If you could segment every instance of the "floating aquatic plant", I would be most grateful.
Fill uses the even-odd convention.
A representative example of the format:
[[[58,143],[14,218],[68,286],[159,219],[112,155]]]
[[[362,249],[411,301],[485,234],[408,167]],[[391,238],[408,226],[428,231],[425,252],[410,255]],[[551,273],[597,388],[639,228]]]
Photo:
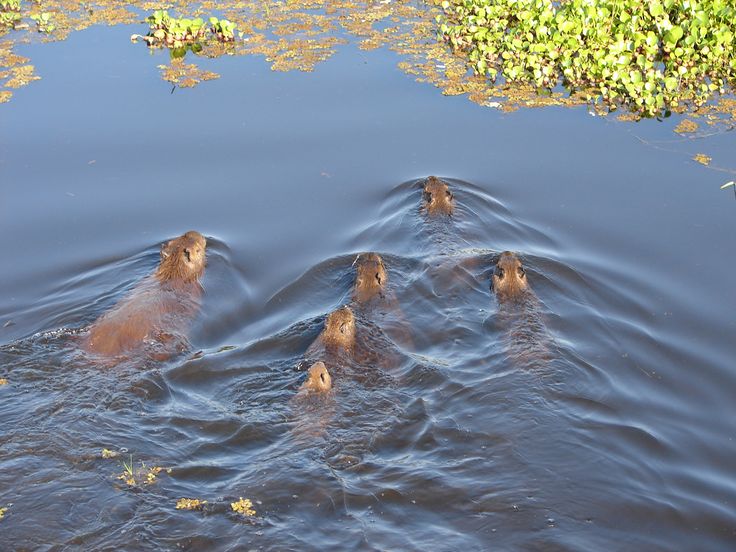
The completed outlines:
[[[180,48],[187,44],[193,43],[201,39],[205,36],[207,29],[203,18],[177,18],[170,16],[166,10],[158,10],[145,19],[149,25],[150,31],[146,36],[134,35],[130,38],[136,40],[140,38],[147,42],[149,46],[159,45],[174,48]]]
[[[209,17],[209,27],[202,18],[177,18],[170,16],[166,10],[158,10],[146,18],[150,31],[146,36],[134,35],[130,38],[134,41],[142,39],[150,46],[164,46],[174,49],[180,50],[206,38],[208,31],[222,42],[232,42],[235,38],[236,24],[226,19],[219,19],[215,17]]]
[[[101,457],[104,459],[109,459],[117,457],[119,454],[118,452],[110,450],[106,448],[103,448],[101,452]]]
[[[20,0],[0,0],[0,27],[10,27],[15,28],[21,20],[20,9]]]
[[[712,159],[711,157],[702,153],[698,153],[692,158],[697,162],[707,166],[708,165],[709,165]]]
[[[219,40],[225,42],[230,42],[234,40],[235,34],[236,24],[226,19],[219,19],[216,17],[210,17],[209,21],[211,25],[211,30],[218,39]]]
[[[124,481],[128,486],[137,486],[139,481],[146,484],[150,484],[155,483],[158,475],[162,470],[170,474],[172,470],[169,468],[163,468],[158,466],[148,467],[142,461],[139,468],[135,467],[132,454],[131,454],[128,461],[122,460],[123,472],[117,476],[117,479]]]
[[[176,509],[191,510],[200,510],[208,502],[198,499],[182,498],[177,501],[176,505]]]
[[[3,386],[8,384],[8,380],[5,378],[0,378],[0,386]]]
[[[0,11],[6,12],[10,11],[14,11],[16,12],[20,11],[20,7],[21,5],[20,0],[0,0]]]
[[[443,0],[444,15],[439,17],[441,35],[458,51],[464,52],[475,71],[495,81],[499,77],[508,82],[530,83],[536,87],[550,89],[562,84],[571,89],[588,91],[592,99],[599,99],[611,108],[623,105],[644,116],[666,115],[668,110],[687,104],[701,106],[716,92],[724,92],[736,82],[736,5],[729,0],[570,0],[562,2],[551,0]]]
[[[256,516],[256,511],[251,507],[253,506],[251,500],[240,497],[238,501],[231,503],[231,509],[236,512],[244,516]]]
[[[51,22],[52,14],[48,12],[44,12],[35,15],[31,15],[31,19],[36,22],[38,31],[44,33],[51,33],[55,29],[55,25]]]
[[[3,519],[6,512],[8,511],[9,507],[0,507],[0,520],[2,520]]]

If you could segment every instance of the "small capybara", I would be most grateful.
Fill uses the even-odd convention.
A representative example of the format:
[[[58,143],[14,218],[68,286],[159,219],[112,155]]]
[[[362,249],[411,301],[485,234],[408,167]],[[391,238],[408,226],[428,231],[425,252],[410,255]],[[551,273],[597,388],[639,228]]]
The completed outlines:
[[[161,259],[157,270],[139,283],[127,296],[92,324],[83,339],[83,349],[98,356],[111,358],[125,356],[143,351],[156,360],[164,360],[187,346],[186,332],[200,308],[202,289],[200,281],[205,269],[206,239],[197,231],[190,231],[164,244],[161,249]]]
[[[384,295],[387,283],[387,273],[382,259],[377,253],[366,253],[358,256],[355,261],[356,269],[356,277],[353,292],[353,299],[356,303],[365,304],[375,297]]]
[[[306,381],[301,386],[300,390],[306,392],[310,391],[319,392],[324,392],[329,391],[332,387],[332,380],[329,372],[324,362],[318,361],[312,365],[309,369]]]
[[[317,352],[324,351],[331,353],[346,352],[351,353],[355,345],[356,327],[356,323],[354,315],[352,311],[349,307],[345,306],[334,311],[328,315],[323,330],[317,338],[310,346],[307,350],[307,357],[314,357]]]
[[[530,290],[526,276],[526,272],[519,258],[512,252],[506,251],[501,253],[497,261],[492,277],[492,289],[496,295],[499,301],[517,300],[526,295]]]
[[[425,181],[423,187],[423,205],[429,215],[452,215],[454,208],[454,197],[447,183],[440,179],[434,176],[429,176]]]

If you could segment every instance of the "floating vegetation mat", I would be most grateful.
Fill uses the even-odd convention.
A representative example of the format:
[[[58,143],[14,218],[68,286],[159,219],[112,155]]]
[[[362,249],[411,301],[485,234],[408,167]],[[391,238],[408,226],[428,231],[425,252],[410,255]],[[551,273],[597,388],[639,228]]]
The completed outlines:
[[[156,483],[158,477],[161,472],[169,474],[172,472],[172,468],[165,468],[158,466],[148,466],[142,461],[135,462],[132,455],[129,455],[127,459],[123,459],[121,463],[122,472],[115,474],[115,478],[122,481],[127,485],[131,487],[135,487],[143,485],[150,485]],[[103,449],[101,455],[102,459],[110,459],[118,457],[118,453],[107,449]]]
[[[181,498],[176,503],[175,509],[179,510],[201,510],[207,502],[199,499]]]
[[[601,116],[617,105],[629,110],[621,119],[635,120],[665,105],[677,112],[691,111],[709,125],[735,126],[736,114],[733,103],[701,105],[704,98],[725,88],[726,82],[709,82],[696,103],[671,101],[677,91],[671,75],[661,79],[663,94],[650,94],[649,77],[658,78],[662,52],[683,55],[693,49],[685,44],[691,34],[679,36],[678,28],[688,30],[689,21],[698,22],[698,29],[710,29],[698,14],[690,16],[682,1],[668,0],[641,17],[632,11],[626,15],[642,28],[675,12],[681,18],[661,24],[662,32],[655,36],[645,32],[617,38],[614,45],[621,50],[613,63],[629,62],[624,75],[607,70],[602,73],[622,84],[617,90],[592,86],[574,71],[565,80],[575,85],[574,92],[564,88],[565,78],[557,78],[554,64],[544,62],[544,52],[557,59],[585,29],[575,27],[576,13],[588,26],[594,20],[611,25],[613,18],[596,13],[588,18],[585,2],[562,18],[554,1],[524,0],[517,11],[512,0],[363,0],[309,0],[197,2],[142,2],[129,4],[110,0],[89,3],[69,0],[3,0],[13,3],[0,28],[0,103],[11,99],[13,90],[39,78],[29,60],[14,53],[16,44],[65,39],[70,33],[95,25],[139,24],[131,48],[160,48],[169,50],[171,64],[162,68],[162,78],[178,87],[190,87],[218,77],[217,73],[197,68],[196,59],[249,55],[262,56],[274,71],[312,71],[345,43],[357,43],[361,51],[388,48],[401,55],[400,68],[421,82],[431,83],[447,95],[465,95],[474,103],[506,111],[526,107],[587,105]],[[730,21],[726,18],[714,27],[713,48],[729,48]],[[628,88],[639,94],[634,102],[609,102]],[[483,10],[509,15],[492,22]],[[596,28],[598,38],[605,37],[604,30]]]
[[[253,507],[252,503],[250,499],[243,499],[241,496],[238,501],[231,503],[231,509],[235,512],[244,516],[248,517],[257,515]]]

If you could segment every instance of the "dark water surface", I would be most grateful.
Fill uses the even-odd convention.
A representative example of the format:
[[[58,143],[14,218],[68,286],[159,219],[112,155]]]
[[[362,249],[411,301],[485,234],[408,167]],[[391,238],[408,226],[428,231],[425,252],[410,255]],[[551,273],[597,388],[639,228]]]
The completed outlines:
[[[128,44],[131,28],[116,27],[76,33],[62,43],[29,48],[42,80],[20,91],[0,111],[0,228],[4,237],[0,281],[0,376],[9,380],[0,390],[0,507],[11,505],[0,523],[1,549],[54,550],[732,550],[736,548],[736,413],[734,248],[736,201],[717,187],[728,179],[689,160],[697,142],[654,147],[640,141],[673,141],[672,122],[619,123],[591,117],[584,110],[544,109],[504,114],[416,83],[395,68],[395,55],[346,47],[312,73],[275,73],[259,58],[219,59],[204,67],[222,73],[222,79],[171,94],[155,67],[165,59]],[[204,304],[190,337],[196,352],[165,362],[132,362],[113,368],[98,367],[75,348],[73,335],[103,313],[156,266],[160,243],[191,228],[209,237]],[[304,375],[299,363],[330,311],[349,301],[356,253],[373,250],[383,255],[406,332],[393,333],[375,316],[374,360],[335,375],[335,390],[325,398],[294,399]],[[506,248],[520,252],[538,301],[527,314],[503,312],[489,291],[492,257]],[[430,173],[445,177],[456,192],[458,210],[452,221],[428,221],[418,209],[421,193],[416,181]],[[116,478],[131,454],[136,467],[167,466],[151,484],[128,485]],[[727,133],[707,141],[715,163],[733,166],[734,134]],[[247,520],[231,511],[229,503],[249,497],[258,515]],[[207,499],[205,510],[190,512],[173,508],[181,497]],[[115,459],[101,459],[102,448],[124,453]]]

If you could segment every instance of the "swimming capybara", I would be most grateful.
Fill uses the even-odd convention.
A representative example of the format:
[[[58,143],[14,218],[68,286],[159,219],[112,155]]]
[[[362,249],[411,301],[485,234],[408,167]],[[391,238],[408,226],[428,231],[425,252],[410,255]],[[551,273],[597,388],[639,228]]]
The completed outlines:
[[[312,365],[309,369],[306,381],[302,385],[300,389],[302,391],[311,391],[320,392],[329,391],[332,387],[332,382],[330,374],[324,362],[318,361]]]
[[[323,330],[317,338],[310,346],[307,351],[307,357],[313,356],[321,350],[331,353],[342,352],[352,352],[355,342],[356,328],[354,315],[352,311],[349,307],[344,306],[334,311],[328,315]]]
[[[529,292],[529,288],[526,276],[526,272],[519,258],[513,252],[505,251],[498,258],[492,277],[492,288],[499,301],[517,300]]]
[[[429,215],[451,215],[454,210],[454,197],[447,183],[440,179],[434,176],[429,176],[425,181],[423,187],[423,195],[424,207]]]
[[[382,259],[377,253],[366,253],[358,256],[355,261],[356,269],[356,277],[353,290],[353,300],[358,303],[363,304],[368,302],[376,296],[382,296],[385,292],[387,281],[387,273]]]
[[[202,292],[200,281],[204,271],[206,239],[196,231],[190,231],[162,245],[160,263],[156,271],[137,285],[130,294],[92,324],[83,340],[83,348],[88,352],[105,357],[118,357],[145,349],[150,357],[162,361],[187,345],[186,333],[192,320],[199,310]]]

